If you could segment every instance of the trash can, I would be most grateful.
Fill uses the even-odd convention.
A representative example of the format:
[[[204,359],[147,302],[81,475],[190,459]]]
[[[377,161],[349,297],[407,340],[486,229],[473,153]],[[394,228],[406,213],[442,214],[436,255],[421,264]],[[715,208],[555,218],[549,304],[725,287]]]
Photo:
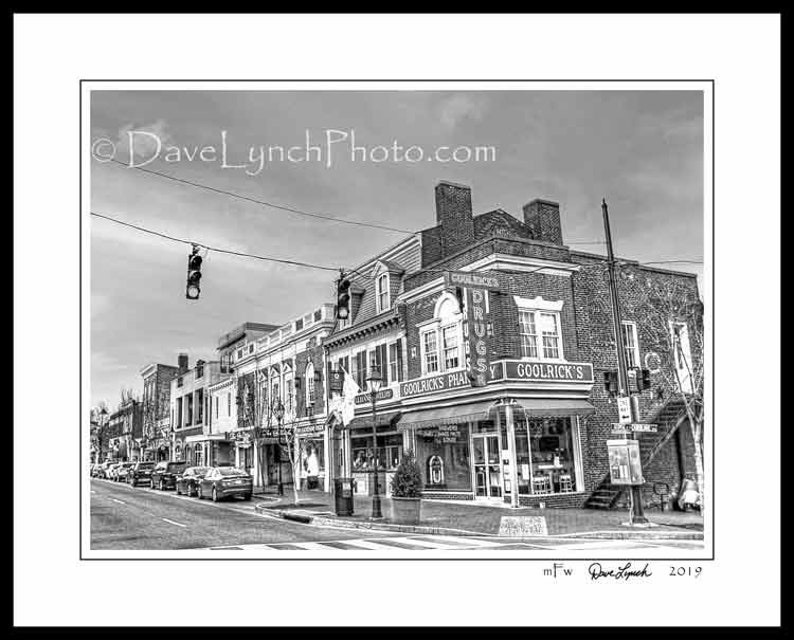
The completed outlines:
[[[336,478],[334,484],[335,492],[335,511],[337,516],[350,516],[354,514],[353,486],[353,482],[351,478]]]

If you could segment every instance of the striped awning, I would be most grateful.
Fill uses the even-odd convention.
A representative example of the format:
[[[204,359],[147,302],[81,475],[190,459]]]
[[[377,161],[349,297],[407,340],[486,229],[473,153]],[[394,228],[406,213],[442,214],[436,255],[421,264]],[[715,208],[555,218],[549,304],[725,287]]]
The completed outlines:
[[[376,427],[391,426],[398,420],[401,414],[399,411],[391,411],[387,412],[378,412],[376,415]],[[373,422],[371,415],[365,415],[354,418],[346,426],[347,429],[357,429],[372,428]]]
[[[568,417],[574,415],[584,416],[589,415],[595,412],[595,407],[585,400],[529,399],[522,399],[513,405],[518,412],[523,412],[525,417]]]
[[[401,429],[415,427],[428,427],[437,425],[454,424],[471,421],[488,419],[491,411],[496,407],[493,400],[476,403],[464,404],[413,412],[404,414],[397,426]]]

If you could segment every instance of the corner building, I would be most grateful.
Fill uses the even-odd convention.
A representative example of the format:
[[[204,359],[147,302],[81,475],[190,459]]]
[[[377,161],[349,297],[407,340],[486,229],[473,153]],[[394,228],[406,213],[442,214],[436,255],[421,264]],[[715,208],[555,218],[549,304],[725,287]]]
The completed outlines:
[[[367,370],[375,365],[384,375],[384,386],[377,400],[378,468],[388,474],[408,448],[415,451],[424,476],[425,497],[523,505],[613,507],[622,493],[609,484],[606,441],[617,418],[616,405],[603,388],[603,371],[617,368],[605,257],[570,250],[563,242],[558,203],[537,199],[524,206],[522,221],[500,209],[474,216],[469,187],[442,181],[435,188],[436,223],[356,269],[351,288],[351,319],[338,325],[324,343],[329,367],[341,365],[352,372],[363,392],[353,421],[344,427],[344,452],[358,481],[366,487],[368,446],[371,450],[372,417],[366,385]],[[683,407],[658,375],[639,400],[643,422],[659,422],[659,433],[641,435],[646,486],[664,480],[675,491],[685,474],[692,472],[691,445],[682,426]],[[649,339],[648,283],[671,281],[697,297],[696,278],[690,274],[653,269],[629,262],[621,271],[620,295],[624,324],[622,336],[632,367],[644,367],[644,358],[651,352],[665,366],[664,345]],[[672,319],[695,331],[693,318]]]

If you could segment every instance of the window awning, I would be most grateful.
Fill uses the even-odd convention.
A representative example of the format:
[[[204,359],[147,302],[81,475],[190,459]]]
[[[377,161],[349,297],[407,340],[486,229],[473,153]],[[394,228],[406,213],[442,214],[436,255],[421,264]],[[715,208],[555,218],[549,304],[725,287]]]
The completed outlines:
[[[513,405],[518,412],[523,412],[524,416],[529,417],[567,417],[573,415],[589,415],[595,412],[595,407],[585,400],[524,399],[523,399]]]
[[[392,426],[399,418],[402,412],[398,411],[391,411],[387,412],[378,412],[376,415],[376,427]],[[346,426],[347,429],[363,429],[365,428],[372,429],[373,424],[372,419],[372,415],[359,416],[353,419]]]
[[[482,402],[466,404],[414,412],[404,415],[398,424],[399,428],[417,427],[450,424],[478,420],[485,420],[489,418],[490,411],[497,406],[492,400]]]

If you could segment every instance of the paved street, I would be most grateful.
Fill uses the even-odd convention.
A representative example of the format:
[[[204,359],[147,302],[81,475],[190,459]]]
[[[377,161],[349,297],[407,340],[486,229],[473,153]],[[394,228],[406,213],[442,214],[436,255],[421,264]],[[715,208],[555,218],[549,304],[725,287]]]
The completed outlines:
[[[91,480],[91,548],[95,550],[241,549],[260,550],[364,551],[425,550],[593,550],[626,550],[634,553],[660,548],[695,549],[702,548],[702,542],[691,540],[671,541],[605,540],[581,538],[545,537],[518,540],[485,536],[468,537],[437,535],[409,535],[399,532],[379,532],[370,530],[327,528],[302,524],[277,518],[265,517],[257,513],[252,502],[237,501],[216,503],[177,495],[172,491],[165,492],[101,480]]]
[[[218,503],[175,495],[174,491],[162,492],[144,487],[133,488],[125,484],[101,480],[91,480],[91,549],[150,550],[203,548],[219,546],[301,542],[327,539],[334,540],[360,537],[361,532],[357,530],[345,531],[314,527],[258,515],[254,508],[255,501],[227,501]]]

